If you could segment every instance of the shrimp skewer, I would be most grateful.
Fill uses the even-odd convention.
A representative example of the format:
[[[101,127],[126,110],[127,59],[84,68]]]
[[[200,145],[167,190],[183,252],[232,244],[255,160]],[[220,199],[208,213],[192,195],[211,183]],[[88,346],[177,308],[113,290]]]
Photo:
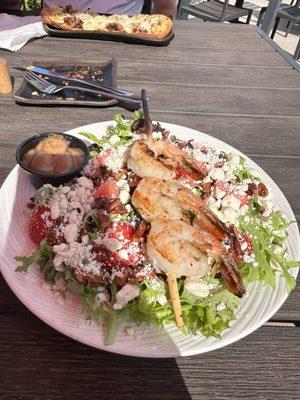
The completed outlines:
[[[134,173],[140,177],[150,177],[171,180],[179,179],[181,176],[192,182],[202,179],[206,176],[208,172],[205,163],[197,161],[182,150],[173,144],[168,140],[156,140],[149,136],[146,140],[136,140],[131,148],[128,160],[128,167],[133,170]]]
[[[183,276],[188,277],[203,277],[216,266],[229,290],[239,297],[243,296],[245,292],[245,288],[240,275],[233,261],[219,241],[206,231],[197,229],[183,221],[167,220],[157,220],[152,222],[147,241],[147,253],[157,267],[166,274],[171,273],[175,274],[178,279]]]
[[[198,196],[188,189],[176,182],[153,178],[145,178],[141,180],[133,194],[132,199],[132,203],[137,210],[147,222],[159,219],[166,219],[190,221],[188,211],[195,215],[193,221],[193,225],[210,233],[219,240],[222,241],[226,239],[230,243],[235,240],[235,236],[228,226],[218,219],[216,215],[212,212],[205,202]]]

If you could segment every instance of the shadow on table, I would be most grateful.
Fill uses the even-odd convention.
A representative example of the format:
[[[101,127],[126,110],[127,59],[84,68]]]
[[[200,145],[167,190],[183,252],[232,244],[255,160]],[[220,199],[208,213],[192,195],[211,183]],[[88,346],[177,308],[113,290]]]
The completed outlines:
[[[151,359],[122,356],[98,350],[72,340],[55,331],[43,323],[26,309],[13,294],[0,274],[0,310],[1,330],[0,353],[5,359],[5,368],[1,368],[0,392],[4,399],[37,399],[50,400],[67,399],[74,400],[85,399],[92,400],[97,399],[114,400],[123,399],[154,400],[158,399],[171,400],[187,400],[191,399],[175,359]]]

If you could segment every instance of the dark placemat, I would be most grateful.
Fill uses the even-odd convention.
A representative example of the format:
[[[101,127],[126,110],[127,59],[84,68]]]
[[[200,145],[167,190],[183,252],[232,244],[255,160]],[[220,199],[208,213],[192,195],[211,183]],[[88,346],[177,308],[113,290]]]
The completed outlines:
[[[119,101],[102,96],[99,96],[72,90],[68,90],[51,95],[44,94],[40,93],[25,80],[23,80],[19,89],[15,92],[14,96],[16,103],[24,105],[45,105],[82,106],[88,106],[103,107],[115,105]],[[51,63],[34,61],[32,64],[48,69],[56,70],[66,75],[68,75],[96,83],[104,84],[108,86],[117,87],[117,69],[116,60],[112,58],[112,60],[94,65],[78,62],[80,63],[69,63],[66,65],[62,62]],[[62,79],[56,79],[51,77],[51,82],[62,85]]]

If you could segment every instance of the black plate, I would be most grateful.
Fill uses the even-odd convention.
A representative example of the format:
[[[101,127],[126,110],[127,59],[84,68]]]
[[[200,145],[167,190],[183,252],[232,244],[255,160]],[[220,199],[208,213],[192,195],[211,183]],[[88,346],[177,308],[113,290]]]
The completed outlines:
[[[25,79],[14,95],[16,103],[28,105],[53,105],[76,106],[88,106],[103,107],[115,105],[119,102],[113,99],[109,99],[101,96],[97,98],[95,95],[76,91],[60,92],[56,94],[50,95],[40,93],[28,83]],[[43,62],[33,62],[32,64],[48,69],[55,69],[67,75],[76,73],[76,72],[84,70],[86,74],[84,78],[85,80],[103,84],[108,86],[117,87],[116,78],[116,61],[113,59],[102,64],[93,65],[82,63],[70,63],[66,66],[61,62],[51,63],[51,64]],[[60,84],[63,82],[59,79],[57,80],[51,77],[51,82]]]
[[[169,44],[171,40],[176,36],[172,31],[169,35],[162,39],[145,38],[116,32],[109,33],[105,32],[85,31],[81,31],[63,30],[55,28],[49,25],[44,23],[43,25],[48,35],[52,36],[68,38],[73,38],[90,39],[110,41],[123,42],[134,44],[140,44],[158,46],[165,46]]]

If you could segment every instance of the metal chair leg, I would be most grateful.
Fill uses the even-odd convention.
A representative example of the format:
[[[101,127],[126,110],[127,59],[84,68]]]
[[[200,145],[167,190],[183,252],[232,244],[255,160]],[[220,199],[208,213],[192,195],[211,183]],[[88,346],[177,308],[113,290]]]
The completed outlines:
[[[292,21],[288,21],[287,26],[287,28],[285,36],[286,38],[290,32],[291,28],[293,24]]]
[[[300,58],[300,37],[298,43],[298,44],[294,54],[293,58],[297,60]]]
[[[273,39],[275,35],[277,29],[280,21],[280,17],[276,17],[275,22],[272,33],[271,34],[271,39]]]
[[[252,16],[253,10],[249,10],[248,15],[246,22],[246,24],[249,24]]]
[[[257,26],[259,27],[260,26],[262,21],[267,7],[262,7],[260,12],[259,15],[257,22]]]

